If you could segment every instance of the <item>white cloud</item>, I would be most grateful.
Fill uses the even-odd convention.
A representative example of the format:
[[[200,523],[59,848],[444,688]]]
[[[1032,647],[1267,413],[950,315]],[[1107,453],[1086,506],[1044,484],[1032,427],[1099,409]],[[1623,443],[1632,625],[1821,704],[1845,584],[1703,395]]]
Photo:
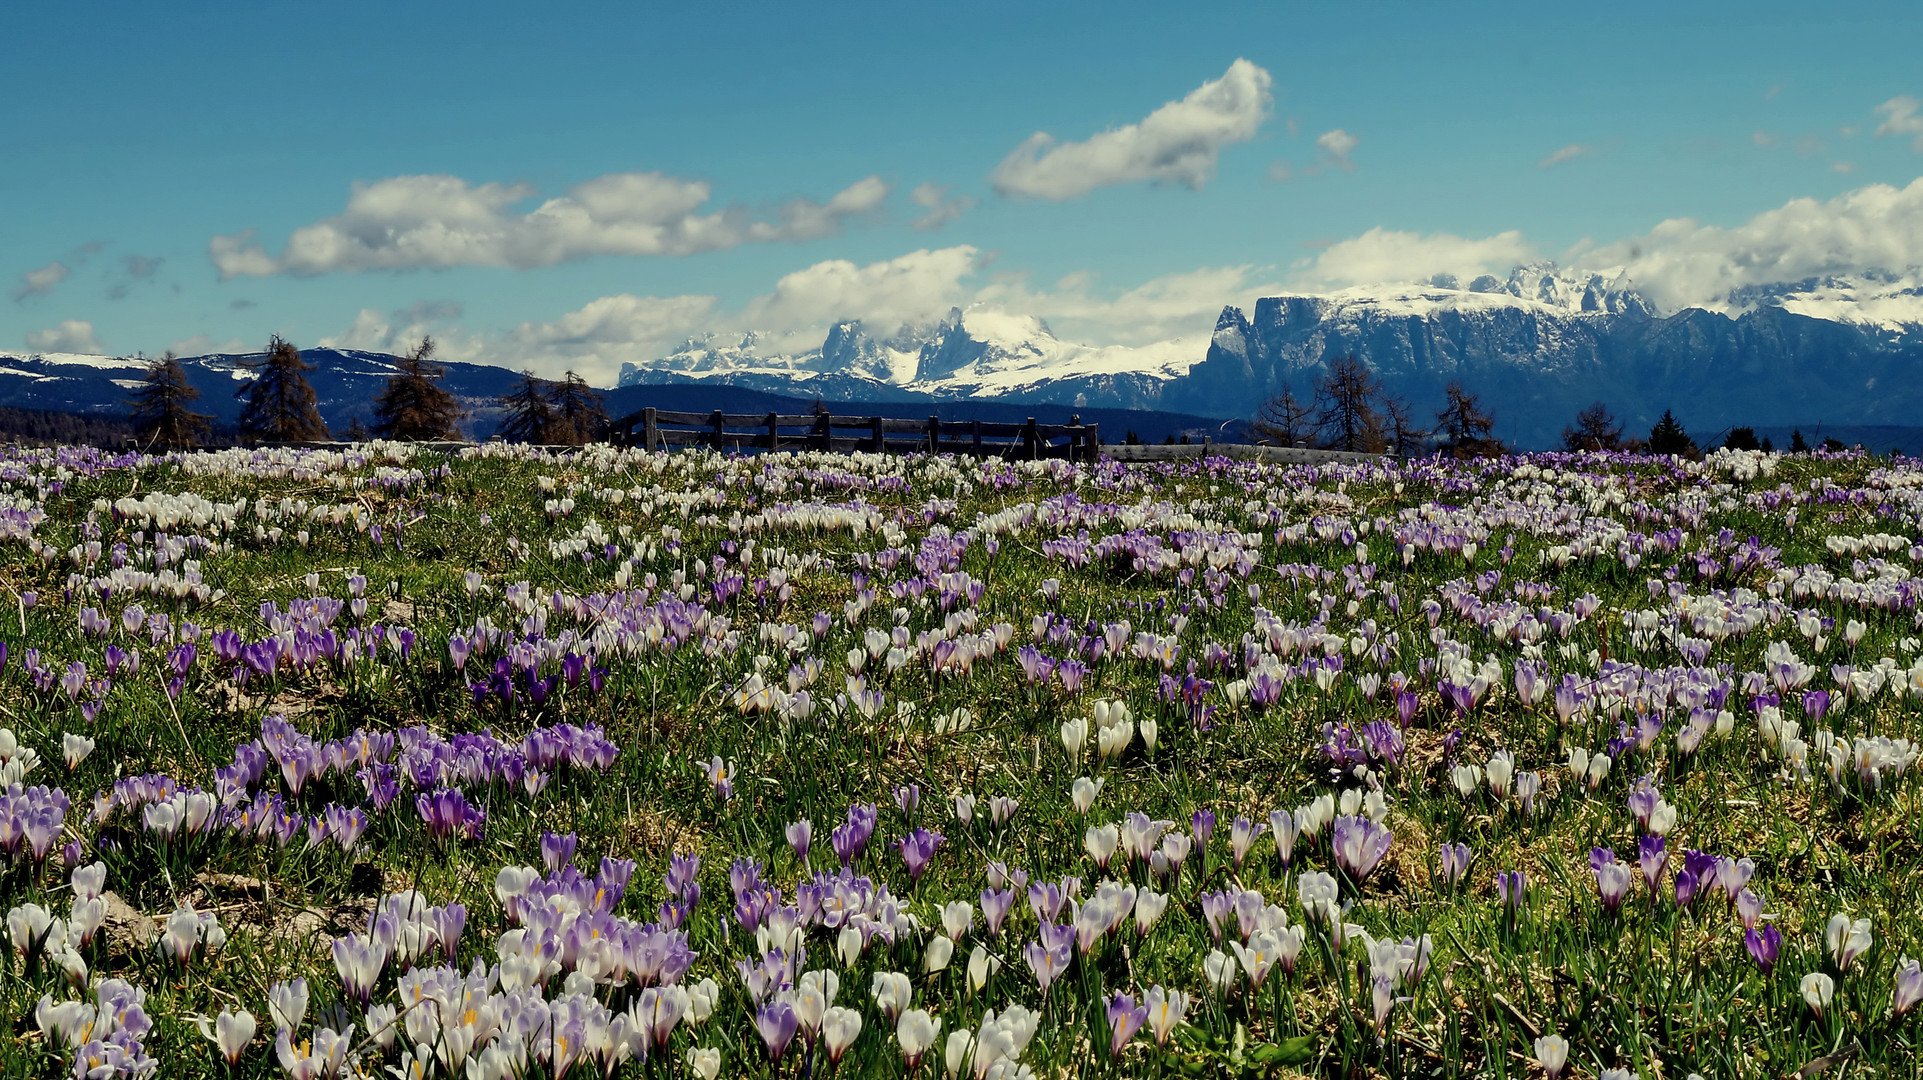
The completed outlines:
[[[104,354],[106,350],[100,345],[91,323],[83,320],[68,319],[63,321],[56,327],[30,332],[26,336],[25,341],[28,349],[43,352],[93,354]]]
[[[433,332],[444,358],[531,369],[550,377],[570,368],[599,384],[612,384],[623,362],[643,364],[670,353],[689,337],[713,333],[718,343],[732,344],[751,331],[757,335],[756,347],[770,353],[796,353],[819,347],[831,323],[859,319],[880,337],[904,325],[926,326],[955,307],[1043,317],[1067,340],[1097,344],[1141,345],[1181,337],[1206,337],[1224,304],[1252,305],[1256,298],[1283,290],[1249,266],[1209,268],[1161,277],[1117,293],[1102,288],[1094,272],[1071,273],[1045,289],[1031,289],[1026,274],[1008,273],[978,283],[989,261],[973,246],[918,251],[864,265],[842,260],[823,261],[782,276],[769,291],[730,311],[709,295],[601,297],[549,321],[529,321],[498,335],[462,335],[456,326],[418,320],[421,306],[402,312],[361,311],[350,329],[320,345],[394,352]]]
[[[974,206],[975,201],[972,197],[964,195],[950,199],[946,197],[948,189],[947,185],[937,185],[930,181],[925,181],[912,190],[910,200],[928,211],[912,221],[913,228],[924,231],[936,229],[960,216]]]
[[[1223,306],[1232,304],[1249,311],[1256,299],[1284,291],[1280,283],[1258,276],[1262,268],[1245,265],[1202,269],[1159,277],[1110,297],[1101,293],[1097,276],[1087,271],[1066,276],[1048,290],[1030,291],[1025,275],[1009,274],[979,290],[972,302],[1016,314],[1041,316],[1064,339],[1091,344],[1139,346],[1180,337],[1209,334]]]
[[[464,333],[453,322],[463,314],[463,306],[457,301],[422,301],[386,314],[372,309],[362,309],[347,331],[340,335],[319,338],[317,347],[392,353],[401,353],[427,335],[435,338],[436,357],[443,360],[474,361],[485,342],[481,335]]]
[[[1537,163],[1538,168],[1547,169],[1593,152],[1593,147],[1583,144],[1569,144],[1550,153]]]
[[[1102,186],[1143,181],[1159,184],[1179,183],[1198,189],[1214,176],[1220,152],[1227,146],[1252,140],[1271,112],[1273,79],[1265,69],[1238,57],[1220,78],[1206,82],[1180,100],[1168,102],[1140,121],[1098,134],[1080,142],[1061,143],[1046,132],[1036,132],[1012,151],[989,176],[999,195],[1021,195],[1053,200],[1072,199]]]
[[[1915,135],[1912,146],[1923,152],[1923,102],[1913,96],[1903,95],[1891,99],[1876,107],[1875,112],[1885,118],[1875,129],[1873,135],[1880,137],[1890,135]]]
[[[824,325],[857,318],[885,334],[903,324],[925,322],[939,317],[951,307],[969,302],[962,281],[977,270],[979,251],[970,244],[943,249],[922,249],[892,259],[861,266],[846,260],[825,261],[781,277],[771,293],[751,300],[743,309],[740,324],[746,328],[783,330]]]
[[[1285,182],[1293,178],[1293,172],[1289,161],[1285,159],[1277,159],[1271,163],[1267,172],[1268,179],[1273,182]]]
[[[28,296],[46,293],[68,276],[71,271],[67,265],[60,261],[54,261],[42,267],[27,272],[22,275],[22,284],[13,294],[16,301],[22,300]]]
[[[1381,282],[1425,281],[1438,274],[1452,274],[1464,283],[1486,272],[1504,277],[1513,266],[1534,259],[1537,253],[1518,231],[1510,230],[1486,238],[1468,238],[1446,233],[1419,234],[1375,227],[1364,234],[1332,244],[1314,258],[1297,265],[1299,279],[1307,283],[1332,287]]]
[[[1839,160],[1831,163],[1831,170],[1839,174],[1846,175],[1853,173],[1857,167],[1854,162]]]
[[[1732,228],[1703,225],[1689,218],[1666,220],[1646,234],[1597,249],[1584,258],[1592,266],[1624,265],[1634,281],[1664,308],[1720,304],[1734,287],[1799,280],[1811,276],[1873,268],[1900,270],[1923,265],[1923,178],[1901,188],[1875,183],[1825,201],[1799,198]]]
[[[1330,163],[1346,171],[1354,168],[1349,156],[1362,140],[1357,137],[1339,128],[1322,134],[1316,138],[1316,146],[1321,149]]]
[[[701,215],[711,193],[710,184],[653,173],[604,174],[522,213],[514,206],[538,194],[529,184],[474,184],[450,175],[404,176],[356,185],[342,214],[296,230],[279,256],[271,255],[247,232],[213,237],[208,252],[222,277],[480,266],[525,268],[546,266],[602,255],[682,255],[724,249],[752,242],[800,241],[834,234],[846,219],[874,212],[888,195],[889,185],[874,175],[857,182],[822,203],[797,198],[762,215],[737,206]]]

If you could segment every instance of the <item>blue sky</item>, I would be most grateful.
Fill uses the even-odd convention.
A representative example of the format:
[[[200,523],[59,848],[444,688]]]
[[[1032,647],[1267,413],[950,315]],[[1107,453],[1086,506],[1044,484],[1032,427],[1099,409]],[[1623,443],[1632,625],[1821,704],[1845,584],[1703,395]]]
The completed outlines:
[[[1623,263],[1674,303],[1699,302],[1727,281],[1701,264],[1767,250],[1784,270],[1920,263],[1923,71],[1914,58],[1923,23],[1917,5],[1616,5],[1586,8],[1431,4],[1081,5],[537,5],[252,3],[181,6],[9,3],[0,12],[10,85],[0,119],[1,348],[257,349],[268,335],[378,347],[432,330],[454,355],[554,371],[572,364],[605,383],[623,358],[647,359],[690,333],[758,327],[806,338],[836,318],[919,319],[949,303],[994,303],[1046,317],[1065,335],[1130,343],[1207,331],[1221,305],[1267,292],[1507,265],[1526,256]],[[1767,214],[1797,199],[1816,200],[1794,227]],[[528,216],[552,198],[573,226]],[[1813,228],[1827,237],[1813,254],[1795,246]],[[379,197],[347,214],[357,185]]]

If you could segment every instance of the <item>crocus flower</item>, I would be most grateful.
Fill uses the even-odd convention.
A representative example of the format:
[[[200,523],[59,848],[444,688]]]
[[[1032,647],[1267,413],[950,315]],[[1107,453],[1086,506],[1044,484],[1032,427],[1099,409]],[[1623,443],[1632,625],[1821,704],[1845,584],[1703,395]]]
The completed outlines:
[[[1826,929],[1826,941],[1829,952],[1839,972],[1847,973],[1854,960],[1870,949],[1873,944],[1871,921],[1867,919],[1850,920],[1846,915],[1839,913],[1831,918]]]
[[[1045,996],[1051,985],[1067,968],[1072,958],[1072,949],[1065,943],[1056,948],[1048,948],[1038,941],[1028,943],[1023,949],[1023,957]]]
[[[1440,847],[1438,881],[1440,885],[1453,887],[1465,877],[1472,857],[1471,850],[1467,844],[1458,842],[1454,844],[1443,843]]]
[[[769,1060],[778,1066],[786,1049],[795,1036],[798,1026],[798,1020],[791,1003],[777,998],[760,1006],[755,1015],[756,1029],[764,1044]]]
[[[1773,924],[1764,924],[1760,929],[1752,928],[1745,932],[1745,948],[1764,975],[1770,974],[1776,964],[1780,951],[1782,936]]]
[[[906,974],[895,972],[875,972],[871,986],[871,995],[879,1008],[892,1024],[912,1001],[912,987]]]
[[[1507,911],[1512,917],[1520,911],[1526,901],[1526,880],[1523,870],[1506,871],[1496,874],[1496,887],[1500,900]]]
[[[1179,990],[1165,990],[1160,984],[1151,987],[1143,999],[1147,1022],[1158,1046],[1166,1046],[1175,1027],[1182,1023],[1189,1004],[1188,996]]]
[[[1896,962],[1893,979],[1894,985],[1892,1003],[1892,1011],[1898,1018],[1905,1015],[1923,1001],[1923,965],[1914,959],[1903,957]]]
[[[1628,865],[1617,862],[1613,850],[1597,848],[1591,851],[1591,866],[1597,882],[1599,897],[1604,907],[1612,913],[1618,910],[1633,884],[1633,877]]]
[[[1650,890],[1652,902],[1656,894],[1656,890],[1666,864],[1667,856],[1665,838],[1655,835],[1646,835],[1640,838],[1638,846],[1639,860],[1646,884]]]
[[[827,1047],[832,1063],[838,1063],[859,1035],[862,1025],[861,1014],[855,1010],[837,1006],[828,1008],[823,1015],[821,1027],[823,1044]]]
[[[544,831],[541,838],[541,852],[544,866],[551,875],[571,861],[578,844],[578,836],[573,833],[560,834]]]
[[[1072,783],[1071,794],[1072,801],[1078,813],[1085,815],[1090,811],[1105,782],[1105,778],[1080,777]]]
[[[707,762],[701,764],[716,797],[724,803],[732,799],[734,792],[734,782],[735,768],[733,763],[725,761],[718,755]]]
[[[1111,1058],[1119,1058],[1122,1050],[1133,1038],[1147,1020],[1150,1012],[1146,1006],[1137,1004],[1132,995],[1118,992],[1110,1002],[1107,1012],[1108,1023],[1111,1035]]]
[[[1267,826],[1253,823],[1246,816],[1239,816],[1231,823],[1231,840],[1232,856],[1238,872],[1242,867],[1248,854],[1256,839],[1266,830]]]
[[[1821,972],[1813,972],[1804,976],[1800,984],[1801,996],[1820,1020],[1832,1000],[1834,993],[1834,982],[1830,976]]]
[[[64,733],[63,738],[63,751],[66,764],[69,769],[77,768],[91,753],[96,744],[94,739],[73,733]]]
[[[218,1017],[211,1022],[204,1016],[198,1017],[198,1025],[203,1036],[215,1043],[230,1068],[237,1063],[246,1046],[253,1038],[257,1029],[257,1021],[251,1013],[244,1010],[236,1014],[224,1007]]]
[[[1549,1080],[1555,1080],[1563,1070],[1567,1061],[1569,1046],[1568,1041],[1559,1035],[1552,1033],[1537,1038],[1534,1043],[1535,1056]]]
[[[309,999],[308,987],[304,976],[288,982],[278,982],[270,985],[267,995],[271,1020],[280,1032],[298,1032],[307,1011]]]
[[[1358,883],[1364,882],[1388,852],[1393,838],[1390,830],[1363,816],[1352,815],[1335,818],[1332,836],[1335,861]]]
[[[901,852],[912,881],[918,881],[933,857],[936,850],[946,839],[941,835],[918,827],[900,842]]]
[[[911,1009],[904,1012],[896,1023],[896,1038],[908,1070],[912,1073],[919,1065],[926,1052],[934,1046],[941,1027],[941,1020],[920,1009]]]

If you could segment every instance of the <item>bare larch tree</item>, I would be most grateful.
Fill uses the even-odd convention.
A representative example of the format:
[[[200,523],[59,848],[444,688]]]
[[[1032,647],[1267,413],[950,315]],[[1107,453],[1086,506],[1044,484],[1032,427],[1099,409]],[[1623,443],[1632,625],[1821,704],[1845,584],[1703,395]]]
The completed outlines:
[[[1387,445],[1382,414],[1380,410],[1381,386],[1371,369],[1355,356],[1344,356],[1331,362],[1317,389],[1317,408],[1315,419],[1326,448],[1354,452],[1381,453]]]

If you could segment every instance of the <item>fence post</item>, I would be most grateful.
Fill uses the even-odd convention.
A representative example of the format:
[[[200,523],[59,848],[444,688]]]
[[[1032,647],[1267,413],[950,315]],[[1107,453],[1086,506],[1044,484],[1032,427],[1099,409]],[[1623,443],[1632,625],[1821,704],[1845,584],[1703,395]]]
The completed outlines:
[[[1090,464],[1094,463],[1098,460],[1100,443],[1098,432],[1099,424],[1089,424],[1085,430],[1084,435],[1084,461]]]
[[[814,424],[814,440],[819,450],[827,451],[832,448],[831,436],[830,415],[824,412],[817,415]]]
[[[983,456],[981,422],[978,417],[972,423],[972,456],[978,459]]]
[[[1029,460],[1036,460],[1039,456],[1039,439],[1035,417],[1029,417],[1026,421],[1023,437]]]
[[[724,451],[724,428],[723,413],[717,408],[711,415],[711,423],[713,431],[713,437],[715,448],[719,451]]]
[[[645,450],[652,451],[656,448],[658,438],[657,419],[657,411],[655,407],[650,406],[643,409],[643,445]]]
[[[928,420],[927,431],[928,452],[932,455],[936,455],[940,453],[939,445],[941,420],[938,415],[931,415]]]
[[[880,453],[885,452],[885,444],[883,427],[884,417],[874,416],[871,420],[872,430],[873,452]]]
[[[777,413],[771,412],[767,415],[768,438],[768,448],[771,453],[778,448]]]

